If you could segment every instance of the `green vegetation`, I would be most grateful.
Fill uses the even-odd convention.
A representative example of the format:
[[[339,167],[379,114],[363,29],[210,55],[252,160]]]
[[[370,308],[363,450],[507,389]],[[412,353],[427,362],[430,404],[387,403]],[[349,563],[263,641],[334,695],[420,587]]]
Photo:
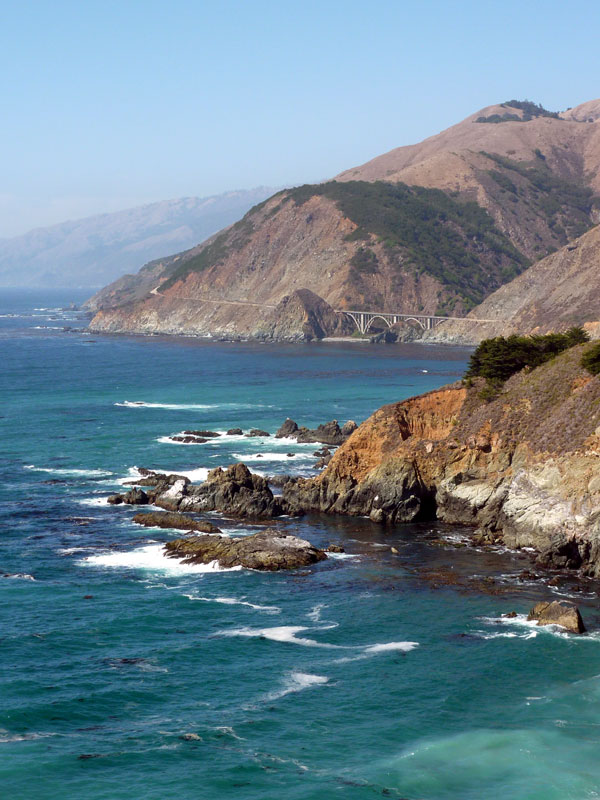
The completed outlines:
[[[354,271],[361,274],[375,274],[378,270],[378,263],[376,255],[370,248],[364,247],[360,247],[351,259],[350,263]]]
[[[587,349],[581,359],[581,365],[589,372],[593,375],[597,375],[600,374],[600,342],[597,342]]]
[[[436,278],[449,290],[450,296],[442,298],[440,308],[447,312],[458,304],[466,311],[475,306],[491,291],[517,275],[530,264],[496,226],[489,214],[476,203],[463,201],[440,190],[380,182],[333,182],[303,186],[277,193],[278,201],[267,214],[264,207],[272,198],[251,209],[243,219],[216,237],[195,256],[177,261],[168,279],[159,287],[162,292],[192,272],[200,272],[219,264],[246,244],[256,227],[291,201],[300,207],[313,196],[323,196],[333,200],[341,212],[358,227],[345,239],[363,243],[351,259],[351,266],[355,280],[364,280],[379,271],[378,258],[371,246],[376,243],[383,244],[389,261],[397,267],[399,277],[406,268],[418,275],[425,272]]]
[[[300,207],[314,196],[324,196],[334,201],[341,212],[358,226],[347,240],[375,240],[383,244],[399,268],[410,268],[418,274],[427,272],[457,294],[466,309],[474,307],[493,289],[517,275],[529,265],[528,261],[499,230],[487,212],[474,202],[466,202],[449,196],[441,190],[395,183],[351,181],[347,182],[332,182],[301,186],[289,191],[290,198]],[[362,247],[351,260],[358,273],[375,272],[377,267],[375,254],[368,247]]]
[[[548,361],[571,347],[589,341],[589,336],[582,328],[573,327],[564,333],[554,333],[546,335],[497,337],[483,340],[471,356],[465,378],[468,382],[477,377],[486,378],[486,385],[479,395],[484,400],[493,399],[504,382],[513,375],[526,367],[533,369]],[[599,355],[599,372],[600,370],[600,353]]]
[[[487,173],[503,190],[511,193],[516,201],[521,200],[529,204],[530,208],[544,220],[551,230],[553,237],[559,246],[566,244],[569,240],[583,234],[592,226],[592,210],[598,203],[598,199],[590,188],[564,179],[557,175],[549,168],[541,151],[535,150],[535,161],[526,162],[516,161],[501,155],[480,151],[500,169],[490,169]]]
[[[501,107],[515,108],[523,111],[523,116],[508,112],[501,114],[494,114],[486,117],[482,115],[475,120],[478,123],[499,123],[511,121],[522,122],[527,122],[538,117],[548,117],[556,119],[561,119],[558,112],[552,112],[546,109],[540,104],[536,104],[528,100],[520,101],[514,100],[501,103]]]

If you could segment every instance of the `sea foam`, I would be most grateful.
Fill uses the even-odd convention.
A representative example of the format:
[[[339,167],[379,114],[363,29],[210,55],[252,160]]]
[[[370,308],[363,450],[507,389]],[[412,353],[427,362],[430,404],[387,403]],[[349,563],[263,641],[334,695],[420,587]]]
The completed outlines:
[[[326,685],[329,681],[329,677],[295,671],[285,678],[283,687],[279,690],[269,693],[264,699],[268,701],[274,701],[292,693],[296,693],[306,689]]]
[[[553,624],[538,626],[536,620],[528,620],[526,614],[519,614],[515,617],[479,617],[480,620],[491,625],[507,628],[514,627],[518,630],[506,630],[493,632],[481,631],[476,632],[478,636],[485,639],[504,638],[511,638],[532,639],[541,634],[548,634],[573,641],[599,641],[594,635],[583,635],[571,633],[561,626]]]
[[[192,600],[235,606],[244,606],[256,610],[271,614],[277,614],[281,612],[281,609],[277,606],[263,605],[254,603],[241,599],[229,597],[208,597],[186,594],[184,596]]]
[[[234,637],[255,637],[285,643],[291,643],[308,647],[312,647],[333,648],[337,649],[342,646],[325,643],[321,643],[313,639],[299,637],[295,634],[311,629],[305,626],[279,626],[275,627],[257,629],[249,628],[240,628],[229,630],[221,631],[219,635]]]
[[[113,473],[109,471],[100,469],[81,469],[59,468],[46,468],[30,464],[28,465],[24,465],[24,469],[58,475],[76,477],[104,477],[111,476]]]
[[[164,544],[151,544],[131,551],[115,551],[93,555],[76,562],[80,565],[99,567],[136,569],[158,571],[172,575],[184,575],[239,571],[241,567],[224,568],[219,566],[218,562],[214,561],[207,564],[184,564],[175,559],[168,558],[164,553]]]
[[[295,454],[289,457],[286,453],[270,452],[260,454],[249,454],[233,453],[232,456],[236,459],[243,462],[250,461],[263,461],[267,462],[284,461],[292,461],[296,458],[301,456],[301,454]]]
[[[210,404],[167,403],[155,403],[143,401],[132,401],[126,400],[122,402],[114,402],[115,406],[131,408],[152,408],[170,410],[183,411],[192,410],[190,411],[220,409],[255,409],[270,408],[262,404],[230,403]]]

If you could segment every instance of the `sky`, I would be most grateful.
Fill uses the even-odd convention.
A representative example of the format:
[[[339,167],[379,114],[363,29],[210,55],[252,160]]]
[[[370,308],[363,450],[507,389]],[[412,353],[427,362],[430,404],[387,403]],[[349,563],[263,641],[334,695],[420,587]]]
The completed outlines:
[[[0,237],[11,237],[40,226],[181,196],[204,196],[262,185],[279,186],[320,181],[393,148],[423,140],[487,105],[515,98],[533,100],[557,111],[600,96],[598,32],[600,28],[600,2],[587,0],[455,0],[319,0],[119,0],[0,0]]]

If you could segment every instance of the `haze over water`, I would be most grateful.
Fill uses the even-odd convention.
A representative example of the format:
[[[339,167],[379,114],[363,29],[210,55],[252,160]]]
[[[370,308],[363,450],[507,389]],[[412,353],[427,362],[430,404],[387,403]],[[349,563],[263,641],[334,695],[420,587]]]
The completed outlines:
[[[7,798],[99,800],[232,797],[244,800],[398,797],[413,800],[580,800],[600,795],[599,635],[594,583],[577,599],[591,634],[579,637],[530,626],[523,617],[535,600],[559,591],[515,580],[529,564],[526,555],[458,548],[465,531],[432,524],[381,527],[363,519],[316,517],[278,520],[276,524],[321,546],[340,542],[347,552],[307,570],[275,574],[185,566],[162,557],[162,543],[179,535],[174,531],[142,528],[131,521],[135,509],[108,506],[104,499],[140,467],[184,472],[201,481],[208,469],[242,459],[261,474],[284,472],[311,474],[316,447],[271,438],[219,437],[200,446],[171,444],[166,437],[186,429],[262,428],[273,434],[287,416],[310,426],[332,419],[362,421],[378,407],[459,379],[469,356],[466,350],[417,346],[230,344],[191,339],[104,337],[62,328],[85,326],[75,312],[61,310],[78,296],[9,292],[0,297],[0,332],[2,409],[0,619],[0,783]],[[213,514],[212,519],[228,534],[248,534],[259,528]],[[451,567],[458,577],[458,587],[432,577]],[[495,593],[480,593],[488,576],[496,576]],[[501,622],[500,615],[514,609],[520,616]]]

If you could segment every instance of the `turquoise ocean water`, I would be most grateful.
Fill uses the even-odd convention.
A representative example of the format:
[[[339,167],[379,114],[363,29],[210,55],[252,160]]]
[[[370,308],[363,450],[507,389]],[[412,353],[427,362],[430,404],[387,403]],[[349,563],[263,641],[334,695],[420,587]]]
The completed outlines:
[[[276,524],[321,545],[342,543],[347,553],[307,570],[276,574],[184,567],[162,556],[161,545],[177,532],[141,528],[130,521],[135,510],[107,506],[104,499],[140,467],[186,472],[200,480],[209,468],[242,460],[264,474],[287,471],[310,475],[316,447],[264,438],[222,437],[200,446],[170,444],[166,437],[187,428],[276,430],[287,415],[308,426],[332,419],[362,421],[377,407],[455,380],[464,371],[468,350],[328,343],[309,345],[230,344],[191,339],[116,337],[89,335],[75,312],[62,310],[81,294],[5,292],[0,297],[0,496],[0,787],[2,796],[18,800],[174,800],[232,798],[255,800],[396,797],[411,800],[581,800],[600,796],[600,641],[596,586],[588,583],[577,596],[591,634],[580,638],[527,625],[523,616],[535,600],[563,591],[515,579],[529,563],[525,554],[459,548],[462,530],[428,524],[382,528],[366,520],[316,517],[281,520]],[[212,519],[227,533],[249,533],[257,528],[215,515]],[[452,568],[460,583],[450,587],[430,576]],[[489,576],[497,576],[492,593],[477,591]],[[515,609],[519,618],[500,622],[500,614]]]

